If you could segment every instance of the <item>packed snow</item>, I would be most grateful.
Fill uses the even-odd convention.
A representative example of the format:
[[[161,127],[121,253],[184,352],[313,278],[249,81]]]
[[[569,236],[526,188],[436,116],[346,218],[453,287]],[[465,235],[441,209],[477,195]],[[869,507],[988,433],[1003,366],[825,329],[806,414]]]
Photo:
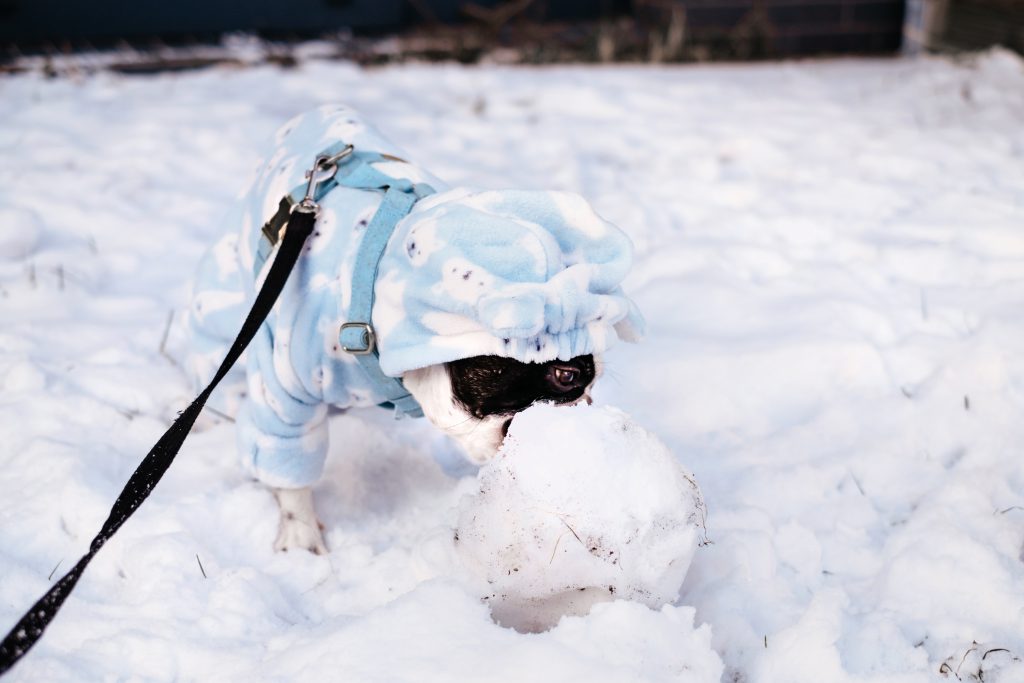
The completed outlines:
[[[659,438],[700,483],[707,509],[706,527],[677,599],[658,610],[628,599],[605,602],[542,633],[524,634],[497,624],[451,550],[461,501],[478,490],[477,472],[423,421],[395,421],[381,410],[332,415],[328,472],[315,492],[330,554],[273,553],[278,511],[271,494],[236,465],[232,425],[223,421],[195,434],[148,502],[103,549],[39,645],[12,670],[11,680],[714,681],[753,683],[1024,681],[1024,200],[1024,65],[1011,53],[995,51],[972,57],[664,67],[405,66],[371,70],[314,58],[292,69],[258,66],[150,76],[16,74],[0,78],[0,629],[4,630],[83,553],[127,477],[189,395],[184,374],[160,351],[168,315],[184,304],[192,271],[275,128],[294,114],[325,102],[342,101],[359,109],[430,171],[455,185],[575,190],[636,243],[635,268],[625,285],[649,321],[647,340],[610,351],[594,399],[625,411]]]
[[[696,482],[663,443],[619,410],[581,405],[569,407],[538,404],[517,415],[497,456],[479,471],[479,491],[462,499],[456,529],[456,548],[472,575],[482,580],[482,594],[498,623],[524,631],[542,631],[554,626],[564,614],[585,615],[595,603],[620,598],[637,601],[656,608],[675,601],[704,526],[704,505]]]

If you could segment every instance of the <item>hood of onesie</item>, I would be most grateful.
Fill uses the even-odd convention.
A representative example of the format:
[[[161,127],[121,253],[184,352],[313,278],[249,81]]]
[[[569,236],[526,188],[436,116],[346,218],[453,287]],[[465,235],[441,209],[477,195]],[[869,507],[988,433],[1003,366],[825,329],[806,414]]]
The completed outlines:
[[[571,193],[542,191],[474,191],[458,189],[426,197],[397,226],[380,261],[372,317],[383,371],[391,377],[421,367],[481,355],[509,357],[524,362],[543,362],[605,351],[616,339],[638,341],[645,328],[641,314],[620,287],[632,264],[632,243],[622,231],[599,216],[582,197]]]

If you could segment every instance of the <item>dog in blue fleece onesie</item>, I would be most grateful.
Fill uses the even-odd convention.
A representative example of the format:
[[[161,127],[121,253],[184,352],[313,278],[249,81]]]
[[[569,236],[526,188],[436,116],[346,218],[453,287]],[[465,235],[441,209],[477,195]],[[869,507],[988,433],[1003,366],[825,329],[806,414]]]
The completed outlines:
[[[482,463],[496,452],[515,407],[506,398],[528,386],[544,387],[536,396],[525,396],[519,410],[535,400],[589,400],[589,386],[600,370],[594,360],[617,338],[635,342],[642,330],[642,317],[619,287],[631,264],[631,243],[621,231],[598,216],[581,197],[565,192],[455,190],[401,158],[402,153],[347,107],[326,106],[293,119],[278,132],[275,143],[246,192],[227,218],[229,232],[204,256],[195,279],[187,323],[191,344],[186,366],[197,386],[205,386],[225,354],[270,267],[270,260],[257,266],[262,225],[276,212],[280,199],[305,182],[304,174],[318,152],[339,141],[392,157],[373,166],[390,177],[428,184],[437,192],[420,200],[397,225],[378,264],[372,317],[382,371],[402,380],[430,420],[458,440],[471,459]],[[215,396],[220,410],[236,416],[239,450],[247,470],[274,489],[283,514],[275,548],[303,547],[321,553],[324,547],[309,488],[320,477],[328,447],[327,407],[373,406],[387,400],[351,354],[342,349],[338,332],[347,319],[354,263],[362,235],[381,201],[382,192],[338,186],[322,198],[314,230],[272,313],[248,349],[244,367]],[[502,377],[519,377],[515,385],[501,386]],[[507,370],[493,370],[494,363],[506,363]],[[540,378],[530,384],[527,371]]]

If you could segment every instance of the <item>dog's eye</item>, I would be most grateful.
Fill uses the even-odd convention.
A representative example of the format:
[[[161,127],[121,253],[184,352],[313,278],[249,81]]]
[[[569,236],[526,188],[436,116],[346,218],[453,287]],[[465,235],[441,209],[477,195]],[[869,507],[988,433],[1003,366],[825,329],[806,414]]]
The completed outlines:
[[[576,387],[579,373],[575,368],[560,366],[552,366],[549,370],[549,376],[552,382],[557,389],[568,391]]]

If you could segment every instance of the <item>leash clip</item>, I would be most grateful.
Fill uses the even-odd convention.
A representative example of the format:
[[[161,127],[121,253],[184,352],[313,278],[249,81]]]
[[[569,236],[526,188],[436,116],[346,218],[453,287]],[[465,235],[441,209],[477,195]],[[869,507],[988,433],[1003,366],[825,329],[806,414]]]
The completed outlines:
[[[317,155],[313,168],[305,172],[305,176],[308,182],[305,194],[302,200],[292,207],[292,212],[309,213],[316,215],[320,208],[315,199],[318,186],[329,181],[335,177],[341,161],[353,153],[355,147],[351,144],[347,144],[341,151],[331,155]]]

